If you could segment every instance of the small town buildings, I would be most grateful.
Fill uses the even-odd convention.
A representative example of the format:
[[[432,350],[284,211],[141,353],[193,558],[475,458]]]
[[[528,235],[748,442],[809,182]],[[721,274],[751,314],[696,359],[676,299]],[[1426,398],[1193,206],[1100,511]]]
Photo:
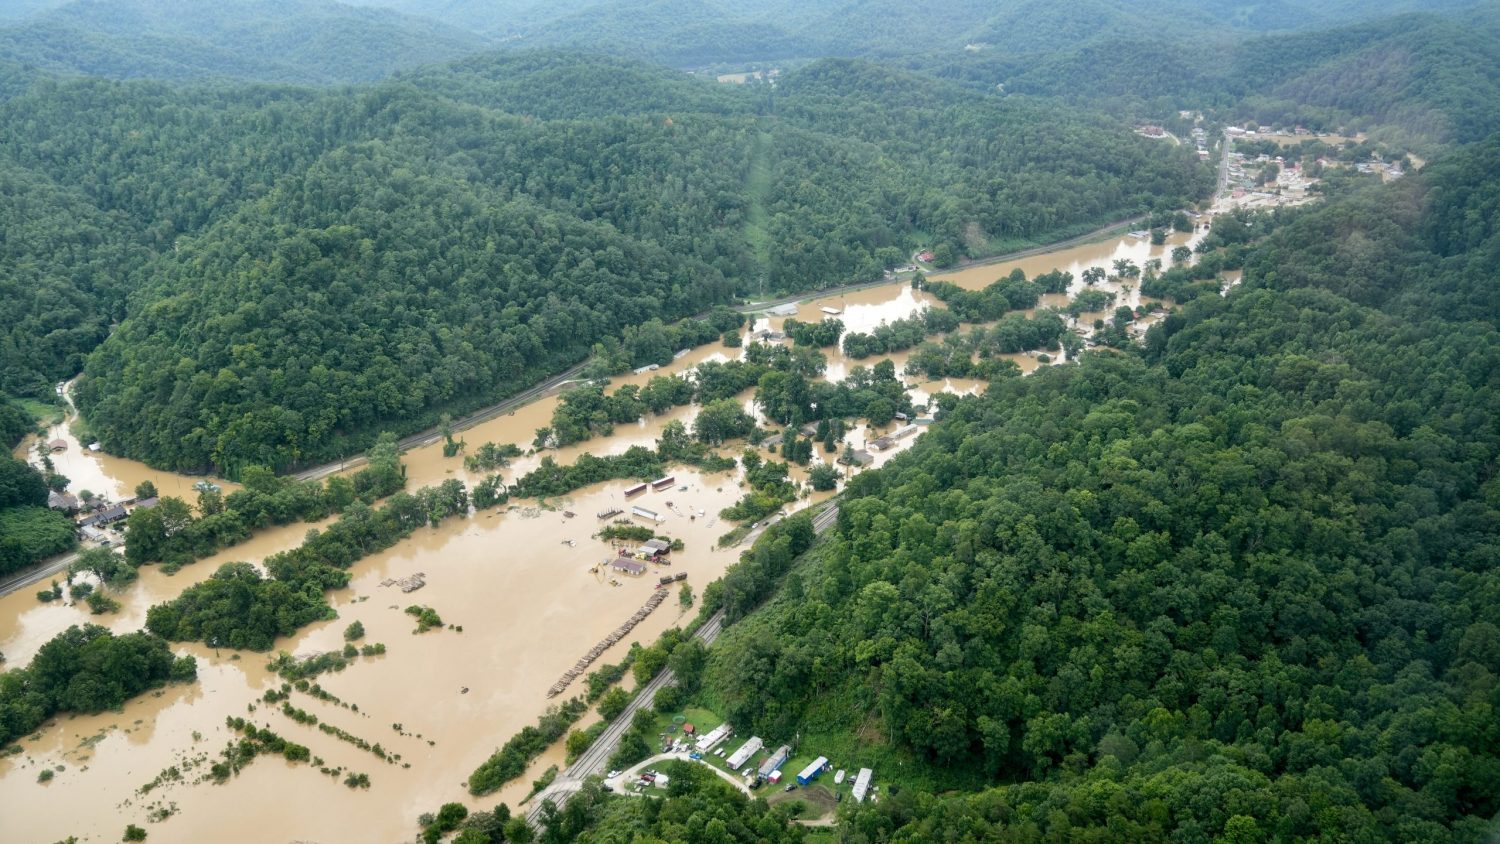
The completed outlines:
[[[731,724],[724,723],[698,738],[695,744],[695,749],[700,753],[706,753],[710,751],[727,738],[732,730]]]
[[[83,518],[78,523],[80,527],[87,527],[94,526],[103,527],[126,518],[128,514],[123,506],[115,504]]]
[[[874,462],[874,458],[868,451],[862,450],[854,450],[852,453],[840,456],[837,461],[842,465],[849,465],[863,467],[869,465]]]
[[[828,761],[826,757],[820,756],[811,763],[798,774],[796,778],[799,785],[806,786],[819,776],[828,765]]]
[[[636,577],[643,575],[647,569],[646,564],[638,561],[621,557],[616,559],[609,565],[613,570],[629,576]]]
[[[53,491],[48,494],[47,506],[52,509],[59,510],[70,513],[75,512],[79,509],[79,502],[76,496],[70,493]]]
[[[856,777],[852,790],[852,795],[857,802],[863,802],[869,790],[874,772],[868,768],[861,768]]]
[[[752,736],[737,749],[727,758],[726,763],[730,769],[737,770],[749,760],[754,754],[762,749],[764,745],[762,738]]]
[[[771,779],[773,774],[784,764],[789,757],[791,750],[790,746],[784,745],[778,748],[761,766],[758,771],[760,776],[767,779]]]

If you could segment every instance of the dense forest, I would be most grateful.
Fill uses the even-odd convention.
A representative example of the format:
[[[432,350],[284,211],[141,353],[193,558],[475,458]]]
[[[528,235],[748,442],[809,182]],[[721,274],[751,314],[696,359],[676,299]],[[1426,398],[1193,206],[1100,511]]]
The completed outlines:
[[[907,62],[935,75],[988,90],[1000,83],[1009,94],[1061,99],[1159,119],[1185,108],[1213,109],[1233,120],[1290,127],[1299,124],[1322,130],[1366,130],[1376,137],[1430,151],[1450,142],[1475,142],[1499,130],[1500,16],[1491,4],[1448,15],[1412,14],[1329,29],[1251,38],[1230,43],[1207,43],[1201,38],[1142,39],[1111,29],[1106,37],[1040,53],[990,51],[914,57]]]
[[[472,60],[376,86],[324,92],[275,88],[168,88],[152,83],[39,81],[0,105],[0,175],[9,172],[17,225],[3,241],[7,349],[0,388],[14,395],[43,395],[90,356],[76,397],[104,448],[168,468],[236,473],[249,464],[283,468],[361,449],[385,426],[408,432],[512,393],[587,357],[594,343],[652,319],[681,319],[737,297],[874,279],[932,237],[971,255],[1067,234],[1142,211],[1178,206],[1203,194],[1212,175],[1187,152],[1149,141],[1100,116],[1041,108],[863,62],[821,62],[786,78],[774,97],[617,60],[550,54]],[[927,154],[934,143],[954,151],[940,159]]]
[[[1500,237],[1492,210],[1500,199],[1500,137],[1434,162],[1422,175],[1279,218],[1246,252],[1244,284],[1228,297],[1201,297],[1154,329],[1140,353],[1087,353],[1079,364],[995,382],[983,397],[964,399],[906,455],[851,480],[833,537],[798,563],[761,548],[708,595],[740,617],[791,568],[777,596],[728,631],[711,651],[703,698],[732,721],[765,736],[799,732],[907,764],[912,782],[845,818],[845,841],[964,840],[993,837],[1284,840],[1331,834],[1370,840],[1480,840],[1500,806],[1500,757],[1492,711],[1500,703],[1499,502],[1494,468],[1500,453],[1500,336],[1492,271]]]
[[[451,60],[486,47],[487,39],[450,26],[381,9],[359,8],[330,0],[224,0],[203,4],[192,0],[76,0],[0,30],[0,56],[57,74],[188,81],[212,79],[323,84],[379,80],[402,68]]]

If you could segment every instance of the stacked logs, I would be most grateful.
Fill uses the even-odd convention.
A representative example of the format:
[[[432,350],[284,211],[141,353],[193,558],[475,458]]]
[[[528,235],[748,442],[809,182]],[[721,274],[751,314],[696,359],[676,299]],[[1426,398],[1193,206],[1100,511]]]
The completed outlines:
[[[635,612],[627,621],[592,648],[548,690],[547,697],[553,697],[564,691],[572,681],[585,672],[589,665],[614,644],[620,641],[638,624],[660,605],[667,595],[665,591],[657,590],[640,609]]]

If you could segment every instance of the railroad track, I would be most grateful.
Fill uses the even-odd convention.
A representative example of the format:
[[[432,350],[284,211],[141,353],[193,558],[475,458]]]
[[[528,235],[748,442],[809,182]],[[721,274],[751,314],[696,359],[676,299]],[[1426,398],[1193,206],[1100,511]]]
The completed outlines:
[[[550,802],[560,809],[572,795],[581,790],[585,778],[603,773],[608,760],[613,755],[621,737],[629,727],[636,711],[651,706],[658,691],[673,680],[671,669],[664,669],[638,693],[623,712],[613,720],[595,742],[549,786],[533,798],[533,802],[526,814],[527,821],[534,827],[539,826],[545,803]],[[707,620],[694,635],[710,646],[724,629],[724,610],[721,609]],[[835,500],[813,518],[813,528],[819,536],[836,523],[839,509],[838,502]]]

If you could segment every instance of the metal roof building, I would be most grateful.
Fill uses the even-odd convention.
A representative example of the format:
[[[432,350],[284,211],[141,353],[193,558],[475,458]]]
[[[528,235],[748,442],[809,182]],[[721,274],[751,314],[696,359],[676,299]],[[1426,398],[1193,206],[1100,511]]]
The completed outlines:
[[[863,802],[868,792],[874,772],[868,768],[861,768],[856,778],[852,791],[852,795],[857,802]]]
[[[788,745],[783,745],[776,750],[761,766],[758,772],[760,776],[768,778],[786,762],[790,755],[791,749]]]
[[[763,748],[763,741],[758,737],[751,737],[730,755],[726,761],[727,766],[732,769],[737,769],[746,762],[757,752]]]

